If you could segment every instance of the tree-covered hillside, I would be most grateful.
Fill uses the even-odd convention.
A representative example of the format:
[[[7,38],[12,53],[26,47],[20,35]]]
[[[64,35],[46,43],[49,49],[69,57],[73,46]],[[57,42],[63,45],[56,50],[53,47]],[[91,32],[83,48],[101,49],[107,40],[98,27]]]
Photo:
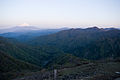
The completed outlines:
[[[37,38],[30,41],[29,43],[33,45],[41,46],[45,45],[43,46],[53,46],[57,48],[58,48],[66,53],[70,53],[76,55],[74,56],[78,56],[82,58],[93,59],[101,59],[109,57],[116,57],[120,56],[120,44],[119,46],[120,42],[120,30],[116,29],[112,29],[108,30],[104,29],[100,29],[96,27],[92,27],[94,28],[80,29],[74,29],[64,30],[54,34],[43,36],[41,36]]]
[[[33,56],[32,56],[27,52],[23,50],[24,48],[28,49],[25,47],[19,48],[16,44],[16,43],[14,43],[10,41],[10,40],[6,38],[0,37],[0,51],[5,52],[7,54],[8,54],[13,57],[17,59],[23,60],[31,63],[38,63],[37,59]],[[17,45],[18,44],[19,44],[18,42]]]
[[[30,71],[35,71],[40,70],[40,67],[36,66],[32,64],[27,63],[16,59],[8,55],[7,54],[0,51],[0,80],[8,80],[17,76],[18,75],[20,75],[16,72]]]
[[[105,62],[104,61],[104,60],[108,59],[109,60],[114,60],[120,57],[120,30],[112,28],[113,29],[100,29],[96,27],[92,27],[94,28],[80,29],[73,29],[65,30],[52,34],[41,36],[38,37],[30,40],[26,42],[22,41],[17,41],[16,39],[12,38],[10,38],[0,37],[0,66],[1,64],[0,69],[1,73],[0,77],[4,75],[4,79],[8,79],[16,78],[18,74],[19,75],[24,75],[24,72],[26,75],[26,72],[31,74],[31,69],[34,70],[38,69],[38,65],[41,69],[40,74],[38,74],[38,76],[42,73],[41,78],[47,78],[42,75],[44,75],[49,76],[45,73],[51,73],[51,70],[55,69],[59,69],[60,71],[60,75],[58,76],[67,79],[64,75],[64,70],[66,74],[67,72],[67,77],[68,77],[72,74],[71,69],[76,71],[76,67],[79,72],[80,71],[83,71],[81,70],[90,71],[88,69],[94,70],[92,74],[93,74],[94,77],[94,72],[97,72],[91,67],[94,66],[96,70],[97,69],[101,68],[98,66],[102,63],[98,61],[98,62],[95,60],[103,60],[103,61],[104,66],[107,63]],[[116,64],[112,67],[110,67],[110,69],[114,69],[119,67],[119,59],[116,63],[116,61],[111,63],[111,61],[109,62],[111,65]],[[80,73],[80,75],[84,75],[87,76],[87,74],[85,74],[90,72],[86,72],[84,73]],[[102,74],[101,71],[103,70],[99,70],[97,77],[99,77],[99,73]],[[116,75],[116,73],[114,72],[113,71],[111,75],[115,73],[115,77]],[[78,70],[80,67],[82,69]],[[109,70],[107,72],[111,71],[113,70]],[[83,67],[81,66],[85,66],[85,68]],[[70,68],[70,72],[69,74],[69,70]],[[75,71],[75,75],[77,74]],[[116,71],[119,70],[118,68]],[[93,65],[96,64],[96,66]],[[106,68],[107,67],[103,66],[104,67]],[[108,76],[110,75],[108,74],[107,74]],[[88,66],[91,65],[93,66]],[[34,76],[34,71],[33,74]]]
[[[8,54],[13,57],[17,59],[24,60],[22,61],[28,62],[39,66],[43,66],[47,63],[45,62],[49,62],[54,56],[58,56],[58,54],[62,54],[60,55],[64,54],[64,52],[59,50],[60,49],[54,48],[56,47],[52,47],[46,46],[48,47],[41,46],[43,47],[33,46],[29,45],[18,42],[13,39],[11,39],[13,40],[9,39],[3,37],[0,37],[0,51],[5,52],[7,54]]]

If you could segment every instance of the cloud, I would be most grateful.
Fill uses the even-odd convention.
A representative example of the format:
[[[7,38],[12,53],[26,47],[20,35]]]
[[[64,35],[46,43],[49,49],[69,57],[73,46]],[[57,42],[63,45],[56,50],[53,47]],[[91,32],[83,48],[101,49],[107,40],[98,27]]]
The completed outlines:
[[[24,24],[18,25],[21,26],[31,26],[27,23],[22,23]]]

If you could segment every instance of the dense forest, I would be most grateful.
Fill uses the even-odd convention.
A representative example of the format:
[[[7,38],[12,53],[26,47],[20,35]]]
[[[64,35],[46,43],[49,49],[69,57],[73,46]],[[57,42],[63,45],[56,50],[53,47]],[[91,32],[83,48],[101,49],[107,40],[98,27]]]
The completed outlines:
[[[104,29],[100,29],[96,27],[92,27],[94,28],[80,29],[73,29],[61,31],[55,34],[45,35],[47,36],[41,36],[34,39],[29,42],[29,43],[33,45],[44,46],[53,46],[65,52],[65,53],[69,53],[79,57],[81,58],[94,59],[103,59],[109,57],[114,57],[112,58],[120,56],[119,52],[120,48],[120,30],[116,29],[112,29],[108,30]]]

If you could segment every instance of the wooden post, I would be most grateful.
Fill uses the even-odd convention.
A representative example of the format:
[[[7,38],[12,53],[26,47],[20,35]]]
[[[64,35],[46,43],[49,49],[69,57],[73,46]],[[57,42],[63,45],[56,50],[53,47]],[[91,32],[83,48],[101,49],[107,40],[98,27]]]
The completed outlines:
[[[54,69],[54,80],[58,80],[56,79],[57,77],[57,69]]]

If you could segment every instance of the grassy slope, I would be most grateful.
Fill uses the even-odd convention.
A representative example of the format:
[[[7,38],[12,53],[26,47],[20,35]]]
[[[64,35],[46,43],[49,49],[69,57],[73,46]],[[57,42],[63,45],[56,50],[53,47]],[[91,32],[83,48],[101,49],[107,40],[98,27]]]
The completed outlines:
[[[66,68],[59,70],[58,74],[58,78],[61,78],[66,80],[70,78],[72,80],[76,79],[77,80],[77,79],[90,80],[109,80],[113,79],[117,77],[120,77],[120,74],[116,74],[116,72],[120,72],[120,67],[119,69],[120,65],[120,61],[106,61],[108,62],[104,61],[106,62],[95,62],[87,64],[85,64],[83,65],[70,68]]]
[[[120,72],[120,58],[119,60],[103,61],[96,61],[92,62],[92,61],[87,64],[83,64],[76,66],[72,67],[74,66],[70,67],[66,67],[59,69],[57,69],[57,80],[113,80],[119,77],[120,77],[120,74],[115,73],[118,72]],[[14,80],[23,80],[21,79],[30,80],[30,79],[37,80],[53,80],[53,70],[48,71],[46,70],[42,70],[42,71],[34,73],[31,74],[31,75],[16,79]]]

